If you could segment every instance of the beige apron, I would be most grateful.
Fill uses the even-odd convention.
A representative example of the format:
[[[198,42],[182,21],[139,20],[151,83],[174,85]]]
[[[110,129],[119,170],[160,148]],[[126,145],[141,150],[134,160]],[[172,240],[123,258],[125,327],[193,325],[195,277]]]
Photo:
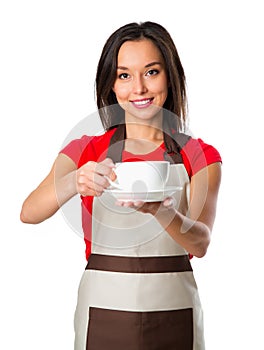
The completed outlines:
[[[92,252],[80,283],[78,294],[78,300],[75,315],[75,350],[176,350],[204,350],[203,325],[203,316],[196,284],[190,263],[188,253],[170,237],[151,214],[143,214],[129,208],[118,207],[114,204],[116,200],[110,193],[105,193],[100,197],[93,199]],[[188,175],[183,164],[171,164],[168,185],[176,185],[184,188],[173,195],[177,203],[177,209],[187,215],[189,179]]]

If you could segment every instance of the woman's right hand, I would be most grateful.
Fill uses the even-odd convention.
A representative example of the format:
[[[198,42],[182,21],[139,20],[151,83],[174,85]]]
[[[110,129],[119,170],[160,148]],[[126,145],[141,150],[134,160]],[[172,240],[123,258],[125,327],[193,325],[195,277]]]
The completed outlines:
[[[100,162],[89,161],[77,170],[76,175],[76,180],[77,192],[83,196],[100,196],[104,191],[110,184],[106,177],[108,177],[113,181],[117,178],[113,170],[115,166],[113,162],[110,158],[106,158],[104,161]]]
[[[100,196],[104,190],[110,185],[106,177],[108,177],[114,180],[116,176],[113,171],[114,165],[113,161],[109,158],[99,163],[93,162],[88,162],[77,170],[76,165],[67,155],[59,154],[54,163],[51,170],[47,176],[38,186],[35,190],[33,190],[25,200],[22,206],[20,217],[22,222],[27,223],[36,224],[41,222],[52,216],[61,206],[78,193],[84,196]]]

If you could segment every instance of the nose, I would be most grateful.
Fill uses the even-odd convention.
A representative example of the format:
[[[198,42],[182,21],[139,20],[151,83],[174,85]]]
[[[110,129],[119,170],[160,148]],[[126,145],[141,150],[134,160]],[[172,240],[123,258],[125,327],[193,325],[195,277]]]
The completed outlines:
[[[135,76],[133,80],[133,92],[136,94],[142,94],[146,92],[147,90],[146,84],[145,83],[144,78],[143,78],[140,76]]]

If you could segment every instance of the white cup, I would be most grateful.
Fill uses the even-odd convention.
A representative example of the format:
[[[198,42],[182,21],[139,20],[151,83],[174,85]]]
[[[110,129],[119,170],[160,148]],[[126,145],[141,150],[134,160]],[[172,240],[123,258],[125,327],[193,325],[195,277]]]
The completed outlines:
[[[111,186],[118,189],[129,192],[147,192],[159,190],[164,190],[169,176],[170,163],[166,161],[137,161],[133,162],[129,162],[117,163],[115,171],[117,178],[115,182],[108,179]]]

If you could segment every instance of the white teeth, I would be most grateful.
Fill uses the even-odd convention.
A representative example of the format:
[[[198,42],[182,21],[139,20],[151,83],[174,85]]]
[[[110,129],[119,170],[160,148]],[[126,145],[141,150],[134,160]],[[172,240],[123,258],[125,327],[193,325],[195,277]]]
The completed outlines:
[[[138,101],[134,101],[134,104],[139,105],[144,105],[150,102],[150,99],[146,100]]]

